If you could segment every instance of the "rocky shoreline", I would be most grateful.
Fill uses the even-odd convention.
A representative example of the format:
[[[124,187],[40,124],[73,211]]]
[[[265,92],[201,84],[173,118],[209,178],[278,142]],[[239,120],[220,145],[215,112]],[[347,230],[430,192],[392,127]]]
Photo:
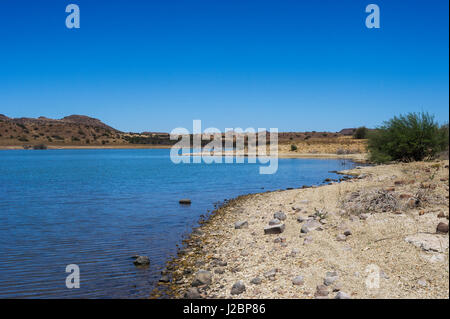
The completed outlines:
[[[355,177],[323,186],[246,195],[231,200],[200,222],[201,227],[194,229],[175,258],[169,261],[158,286],[151,294],[151,298],[335,298],[449,298],[448,217],[448,161],[407,163],[364,167],[342,172]]]

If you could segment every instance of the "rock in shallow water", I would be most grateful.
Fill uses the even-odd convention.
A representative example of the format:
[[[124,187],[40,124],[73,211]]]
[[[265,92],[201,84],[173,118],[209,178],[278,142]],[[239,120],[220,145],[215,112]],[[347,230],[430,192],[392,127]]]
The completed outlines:
[[[145,256],[137,256],[133,263],[137,266],[141,266],[148,265],[150,264],[150,260],[149,257]]]

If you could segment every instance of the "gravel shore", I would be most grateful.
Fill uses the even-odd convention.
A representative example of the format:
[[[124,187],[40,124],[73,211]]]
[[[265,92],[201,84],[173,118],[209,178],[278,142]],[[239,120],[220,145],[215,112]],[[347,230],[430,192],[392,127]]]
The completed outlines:
[[[440,161],[360,167],[343,173],[355,176],[355,178],[319,187],[270,192],[238,197],[218,209],[186,240],[177,257],[169,262],[163,274],[165,279],[170,278],[169,282],[162,282],[152,294],[152,298],[166,296],[173,298],[428,298],[449,298],[448,216],[449,212],[448,160]]]

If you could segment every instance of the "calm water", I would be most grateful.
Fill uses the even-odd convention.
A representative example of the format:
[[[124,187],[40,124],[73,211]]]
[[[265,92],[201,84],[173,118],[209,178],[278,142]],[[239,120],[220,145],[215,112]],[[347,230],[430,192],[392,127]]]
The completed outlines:
[[[197,222],[200,215],[214,208],[214,203],[243,194],[305,185],[320,184],[326,177],[338,177],[329,171],[342,169],[352,164],[336,160],[296,159],[280,159],[278,172],[273,175],[262,175],[258,174],[259,164],[172,164],[169,157],[169,150],[64,150],[30,151],[15,150],[11,151],[0,151],[0,298],[34,297],[39,298],[144,298],[148,296],[165,262],[176,253],[176,246]],[[78,264],[81,272],[81,289],[67,289],[65,285],[65,267],[69,264]],[[152,265],[146,269],[139,269],[134,266],[131,257],[136,254],[148,255]],[[192,206],[182,206],[177,203],[180,198],[192,198]]]

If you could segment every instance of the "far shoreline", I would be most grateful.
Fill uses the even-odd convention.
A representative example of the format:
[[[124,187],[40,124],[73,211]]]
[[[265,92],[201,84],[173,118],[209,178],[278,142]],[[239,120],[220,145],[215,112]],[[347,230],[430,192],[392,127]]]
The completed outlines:
[[[344,159],[353,161],[356,163],[367,163],[368,153],[343,154],[323,153],[315,153],[279,152],[277,156],[281,159],[297,158],[304,159]],[[114,149],[169,149],[174,145],[94,145],[90,146],[86,145],[48,145],[46,150],[91,150]],[[0,146],[0,151],[15,150],[27,150],[21,145],[4,146]],[[196,153],[187,155],[199,156]]]

